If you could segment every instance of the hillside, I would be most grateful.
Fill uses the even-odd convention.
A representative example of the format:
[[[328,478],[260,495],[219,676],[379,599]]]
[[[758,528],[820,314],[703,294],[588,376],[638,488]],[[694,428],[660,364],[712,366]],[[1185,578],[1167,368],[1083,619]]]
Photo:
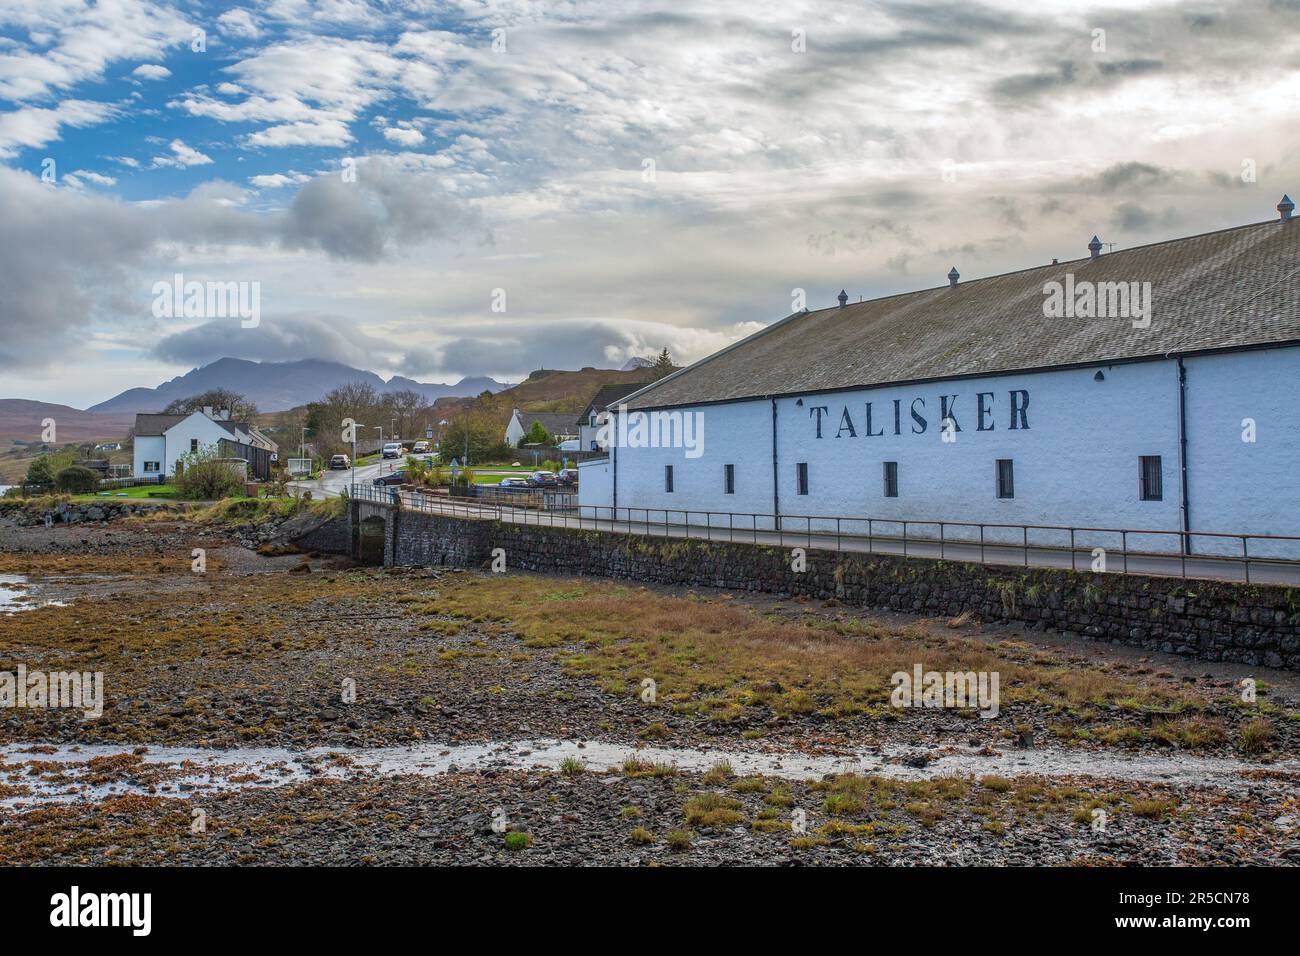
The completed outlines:
[[[41,442],[44,420],[51,417],[55,422],[57,443],[112,440],[124,438],[135,420],[132,414],[97,414],[62,405],[23,399],[0,399],[0,444],[7,444],[16,439],[31,442]]]
[[[601,369],[587,367],[577,371],[543,370],[535,371],[521,383],[496,394],[500,407],[539,412],[567,412],[580,413],[598,390],[604,385],[641,383],[650,381],[649,369],[643,368],[625,370]]]
[[[115,414],[159,411],[174,400],[190,397],[215,388],[224,388],[243,395],[261,410],[270,412],[286,410],[318,400],[334,388],[353,383],[367,383],[380,392],[406,390],[418,391],[430,401],[449,396],[474,396],[485,390],[499,391],[503,384],[487,377],[466,378],[454,384],[422,383],[399,376],[387,381],[375,373],[332,362],[313,360],[273,363],[265,363],[229,358],[223,358],[152,388],[132,388],[90,408],[91,412]]]

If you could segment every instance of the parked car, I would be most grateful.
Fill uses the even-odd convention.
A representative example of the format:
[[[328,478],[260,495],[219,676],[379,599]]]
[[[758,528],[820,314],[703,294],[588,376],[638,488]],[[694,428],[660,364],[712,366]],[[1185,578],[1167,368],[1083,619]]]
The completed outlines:
[[[567,487],[576,487],[579,479],[579,474],[577,469],[569,468],[571,469],[562,469],[558,474],[558,481],[560,485]]]
[[[429,454],[431,451],[431,442],[422,440],[415,443],[412,449],[412,453],[416,455]]]
[[[382,457],[385,459],[391,459],[400,458],[403,453],[403,448],[400,442],[389,442],[384,445],[382,449]]]
[[[527,482],[530,487],[539,488],[552,488],[557,487],[559,483],[558,478],[554,472],[538,470],[533,472],[528,478]]]
[[[502,479],[498,485],[500,489],[511,492],[520,492],[527,491],[530,486],[529,481],[524,478],[507,477]]]
[[[399,485],[405,483],[407,479],[407,473],[405,469],[399,469],[387,474],[378,476],[371,481],[374,486]]]
[[[345,470],[351,467],[349,456],[342,454],[331,456],[329,467],[332,471],[341,469]]]

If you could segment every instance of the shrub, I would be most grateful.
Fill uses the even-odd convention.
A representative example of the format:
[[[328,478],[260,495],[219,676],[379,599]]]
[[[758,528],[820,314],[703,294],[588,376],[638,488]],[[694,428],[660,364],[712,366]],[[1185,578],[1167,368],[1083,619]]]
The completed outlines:
[[[55,487],[62,492],[76,494],[84,494],[93,493],[98,485],[98,475],[90,469],[79,466],[71,466],[59,471],[55,477]]]
[[[187,454],[178,460],[175,483],[178,497],[192,500],[215,500],[240,495],[243,487],[243,479],[237,468],[221,457],[215,446]]]

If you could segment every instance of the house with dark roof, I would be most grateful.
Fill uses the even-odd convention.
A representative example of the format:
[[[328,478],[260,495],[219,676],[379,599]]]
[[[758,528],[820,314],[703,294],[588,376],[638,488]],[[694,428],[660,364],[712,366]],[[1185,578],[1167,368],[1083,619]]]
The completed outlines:
[[[514,408],[507,424],[504,440],[512,448],[517,447],[519,443],[531,430],[534,423],[540,423],[556,443],[578,437],[578,428],[575,416],[565,413],[545,413],[523,412]]]
[[[182,456],[212,447],[223,448],[233,457],[240,457],[250,462],[252,471],[262,478],[269,469],[270,454],[275,453],[275,443],[269,440],[248,423],[231,420],[229,410],[205,408],[187,415],[142,413],[137,414],[133,431],[134,455],[134,476],[164,478],[175,475],[176,463]]]
[[[608,384],[599,388],[578,418],[579,434],[579,448],[584,451],[596,451],[605,449],[600,434],[600,428],[606,419],[606,409],[615,405],[627,396],[645,387],[643,382],[630,384]]]
[[[610,460],[582,464],[581,504],[605,507],[747,514],[755,528],[849,528],[867,534],[920,536],[1020,542],[1025,534],[1047,546],[1119,548],[1124,535],[1081,532],[1072,539],[1069,528],[1131,529],[1129,549],[1241,554],[1241,539],[1216,535],[1300,535],[1300,514],[1293,505],[1294,476],[1300,464],[1300,429],[1295,404],[1300,384],[1300,230],[1289,198],[1270,221],[1105,253],[1095,236],[1082,257],[970,281],[954,267],[937,287],[852,303],[844,290],[833,307],[799,312],[622,398],[623,414],[613,414]],[[1295,553],[1300,542],[1251,539],[1250,554]]]

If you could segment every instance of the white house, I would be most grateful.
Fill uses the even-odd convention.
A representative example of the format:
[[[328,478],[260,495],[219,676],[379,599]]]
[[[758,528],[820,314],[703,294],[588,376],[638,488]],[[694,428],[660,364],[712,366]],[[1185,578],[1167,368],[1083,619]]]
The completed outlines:
[[[560,413],[544,413],[522,412],[517,408],[513,409],[504,436],[505,443],[512,448],[518,447],[519,443],[528,433],[535,422],[540,422],[555,442],[578,438],[578,427],[572,415]]]
[[[254,430],[247,424],[229,420],[229,411],[206,409],[186,415],[156,414],[137,413],[134,432],[134,477],[163,477],[174,476],[177,459],[186,454],[218,445],[222,439],[262,448],[254,439]]]
[[[941,287],[850,304],[842,291],[838,307],[797,313],[627,397],[614,416],[610,457],[581,466],[580,505],[720,512],[691,520],[823,529],[895,535],[907,520],[910,535],[1020,542],[1026,525],[1163,532],[1127,538],[1130,549],[1240,555],[1241,539],[1211,535],[1300,535],[1294,488],[1300,461],[1300,428],[1296,408],[1300,377],[1300,227],[1284,199],[1280,219],[1103,254],[1095,237],[1087,257],[963,283],[955,268]],[[1252,540],[1251,555],[1300,555],[1299,542]],[[1080,534],[1075,544],[1118,548],[1120,537]],[[1035,533],[1043,543],[1069,544],[1065,531]]]

